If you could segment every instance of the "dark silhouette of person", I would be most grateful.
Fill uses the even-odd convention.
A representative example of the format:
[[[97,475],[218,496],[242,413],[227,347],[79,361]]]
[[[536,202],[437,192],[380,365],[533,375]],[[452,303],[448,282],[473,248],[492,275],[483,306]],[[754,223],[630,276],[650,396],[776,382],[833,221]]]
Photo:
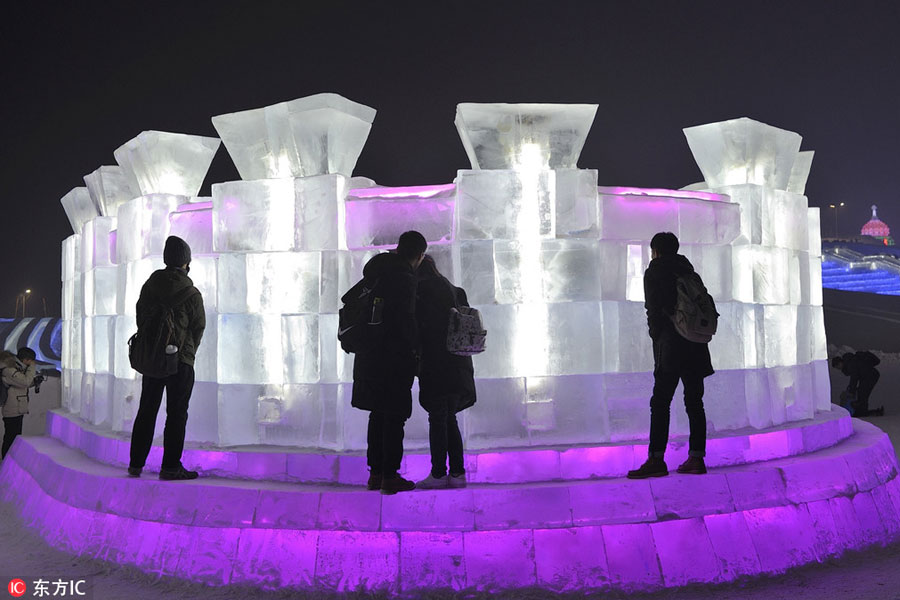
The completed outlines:
[[[864,350],[851,353],[846,353],[839,357],[833,357],[831,363],[832,367],[837,369],[850,378],[846,393],[849,398],[849,410],[852,416],[858,417],[867,416],[882,416],[884,412],[884,406],[869,411],[868,403],[871,394],[880,377],[880,373],[876,367],[880,363],[880,359],[870,352]]]
[[[381,299],[383,306],[381,314],[383,332],[379,347],[371,351],[355,353],[351,406],[370,411],[367,438],[367,458],[370,474],[367,485],[370,490],[380,489],[382,494],[393,494],[414,489],[416,484],[399,475],[403,452],[404,426],[412,411],[411,389],[417,371],[416,288],[415,271],[423,259],[428,244],[423,235],[416,231],[408,231],[401,235],[395,252],[381,253],[369,260],[363,270],[363,278],[374,283],[376,296]]]
[[[685,407],[689,421],[689,455],[687,461],[678,467],[678,473],[701,474],[707,473],[704,460],[706,443],[706,417],[703,403],[704,379],[714,373],[707,344],[689,341],[677,332],[672,320],[677,298],[676,284],[677,276],[694,272],[694,268],[685,256],[678,254],[679,241],[672,232],[661,232],[653,236],[650,245],[652,259],[644,275],[645,305],[654,357],[654,384],[650,405],[651,414],[648,459],[640,468],[628,472],[628,478],[639,479],[669,475],[664,457],[668,441],[670,418],[670,406],[679,381],[683,382]]]
[[[420,489],[453,488],[465,487],[466,481],[463,452],[463,443],[456,416],[458,412],[470,407],[477,401],[472,357],[451,354],[447,349],[448,322],[451,309],[469,304],[464,289],[455,286],[439,272],[432,257],[427,254],[417,271],[417,297],[416,312],[421,350],[418,376],[419,382],[419,403],[428,412],[431,471],[427,477],[416,484]]]
[[[176,373],[163,377],[143,376],[139,408],[133,426],[128,474],[133,477],[140,477],[151,448],[156,421],[164,389],[167,397],[164,437],[164,449],[159,480],[182,480],[198,478],[198,473],[184,468],[181,462],[183,452],[189,403],[195,379],[194,366],[195,355],[200,344],[206,323],[202,294],[195,288],[189,276],[191,252],[187,243],[176,235],[166,239],[163,256],[166,267],[153,273],[142,287],[136,309],[138,329],[165,303],[183,295],[184,300],[173,307],[178,363]]]

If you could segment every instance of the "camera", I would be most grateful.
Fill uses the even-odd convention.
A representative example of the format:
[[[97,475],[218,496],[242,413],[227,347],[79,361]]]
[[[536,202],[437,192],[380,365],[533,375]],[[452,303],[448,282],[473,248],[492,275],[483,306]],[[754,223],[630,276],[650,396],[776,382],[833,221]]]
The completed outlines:
[[[35,394],[40,394],[40,387],[44,380],[45,380],[45,376],[42,374],[36,374],[33,380],[33,385]]]

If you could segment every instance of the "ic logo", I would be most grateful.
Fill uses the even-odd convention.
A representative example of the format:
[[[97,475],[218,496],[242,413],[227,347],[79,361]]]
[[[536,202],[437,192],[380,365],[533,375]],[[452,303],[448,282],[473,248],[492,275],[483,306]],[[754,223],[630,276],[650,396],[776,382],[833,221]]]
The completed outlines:
[[[11,596],[16,597],[20,597],[25,594],[27,589],[26,584],[23,580],[19,579],[14,579],[9,582],[8,586],[8,590]]]

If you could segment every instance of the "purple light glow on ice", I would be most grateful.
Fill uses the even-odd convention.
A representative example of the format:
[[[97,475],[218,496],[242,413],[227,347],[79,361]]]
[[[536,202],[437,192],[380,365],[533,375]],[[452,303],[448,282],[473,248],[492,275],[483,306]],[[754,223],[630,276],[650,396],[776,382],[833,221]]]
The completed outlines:
[[[370,198],[382,198],[386,199],[397,198],[415,198],[426,199],[441,195],[442,196],[455,191],[455,184],[447,184],[416,186],[396,187],[378,187],[353,189],[349,191],[348,195],[352,198],[357,198],[361,199]]]
[[[690,190],[673,190],[657,188],[645,188],[621,186],[599,186],[598,190],[601,195],[636,196],[650,196],[681,199],[689,199],[719,202],[730,202],[729,196],[722,194]]]
[[[675,475],[659,480],[562,481],[539,486],[483,485],[457,490],[432,490],[385,496],[355,488],[308,486],[261,482],[257,488],[209,478],[180,484],[126,478],[122,469],[102,465],[47,438],[19,438],[0,468],[0,499],[13,505],[25,521],[55,547],[159,573],[217,585],[235,584],[342,591],[358,588],[395,592],[439,588],[488,590],[536,586],[556,591],[600,589],[636,590],[724,582],[834,558],[849,550],[893,542],[900,537],[900,486],[895,455],[886,435],[870,424],[855,421],[853,438],[827,451],[760,463],[753,469],[718,468],[703,478]],[[700,484],[705,502],[694,501]]]
[[[453,243],[455,230],[454,217],[455,203],[454,188],[452,184],[448,186],[426,186],[415,188],[370,188],[352,191],[345,204],[347,245],[349,249],[362,249],[394,247],[400,234],[410,229],[414,229],[422,233],[430,246]],[[356,196],[355,192],[363,192],[363,196]]]
[[[551,480],[573,480],[623,477],[627,471],[640,464],[646,455],[646,441],[546,449],[517,448],[467,453],[466,460],[469,481],[473,483],[526,483]],[[277,451],[256,452],[221,449],[192,448],[189,444],[183,459],[186,466],[227,478],[337,484],[353,483],[367,477],[365,454],[347,454]],[[709,437],[705,462],[711,467],[734,466],[784,458],[832,447],[852,435],[851,419],[844,409],[836,408],[832,411],[818,413],[815,419],[798,426],[743,434],[729,432],[727,437]],[[127,466],[130,442],[117,436],[91,430],[76,418],[55,411],[48,413],[48,435],[96,460],[123,468]],[[412,476],[426,472],[430,466],[428,453],[406,452],[401,471]],[[683,460],[687,457],[686,438],[672,438],[666,454],[673,463]],[[161,446],[153,446],[148,468],[153,469],[161,456]]]

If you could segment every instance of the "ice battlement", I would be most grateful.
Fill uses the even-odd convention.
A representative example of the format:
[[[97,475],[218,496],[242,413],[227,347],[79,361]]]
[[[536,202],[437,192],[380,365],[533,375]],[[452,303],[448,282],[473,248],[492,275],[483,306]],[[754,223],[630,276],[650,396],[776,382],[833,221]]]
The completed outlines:
[[[135,330],[134,308],[142,283],[161,263],[163,240],[172,233],[186,239],[194,251],[190,275],[204,296],[208,325],[197,359],[188,440],[221,446],[267,444],[354,451],[365,446],[365,413],[349,408],[353,356],[342,352],[336,340],[339,298],[360,276],[364,263],[410,228],[423,232],[440,271],[468,291],[469,301],[482,311],[488,331],[488,350],[475,358],[479,403],[460,417],[467,448],[550,445],[646,440],[653,364],[643,305],[642,274],[649,261],[649,239],[658,231],[674,231],[716,300],[721,319],[711,350],[717,374],[707,380],[707,416],[712,432],[765,427],[807,419],[830,407],[821,294],[821,249],[817,209],[810,209],[802,192],[811,162],[799,154],[800,136],[747,119],[691,128],[685,132],[706,180],[703,191],[600,186],[596,170],[576,168],[597,105],[460,104],[455,121],[473,168],[460,170],[452,183],[427,186],[354,188],[350,178],[374,117],[374,110],[330,93],[212,119],[243,180],[212,185],[212,198],[195,198],[219,140],[147,131],[115,153],[123,171],[102,167],[62,200],[76,233],[63,243],[64,407],[105,430],[130,431],[141,384],[128,363],[126,341]],[[416,411],[405,436],[409,448],[427,447],[427,426],[423,411]],[[673,410],[673,435],[687,433],[686,417]]]

